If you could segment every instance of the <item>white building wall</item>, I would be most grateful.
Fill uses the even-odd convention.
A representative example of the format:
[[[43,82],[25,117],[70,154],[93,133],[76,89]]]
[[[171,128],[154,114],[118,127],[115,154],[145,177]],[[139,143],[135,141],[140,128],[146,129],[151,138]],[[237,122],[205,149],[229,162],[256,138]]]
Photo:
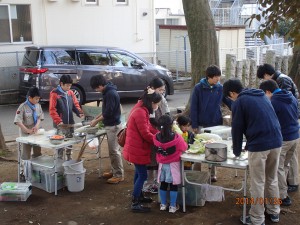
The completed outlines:
[[[187,72],[191,72],[191,64],[190,45],[188,36],[186,39],[186,59],[185,61],[184,42],[184,38],[187,34],[186,26],[175,26],[172,30],[171,25],[169,29],[160,29],[160,36],[159,43],[157,49],[157,58],[161,64],[172,70],[176,70],[177,67],[179,71],[184,71],[187,67]],[[240,57],[242,58],[245,51],[245,46],[244,42],[245,36],[245,27],[218,27],[216,30],[216,34],[218,39],[219,49],[220,66],[222,69],[225,65],[226,54],[231,53],[233,49],[239,52]],[[228,52],[223,50],[228,48]]]
[[[152,0],[128,0],[128,5],[116,5],[114,0],[99,0],[99,4],[95,5],[86,5],[84,0],[80,0],[76,2],[71,0],[59,0],[55,1],[45,0],[1,0],[0,4],[31,4],[32,31],[33,44],[42,45],[103,45],[119,47],[135,52],[139,51],[152,52],[156,51],[155,38],[155,33],[154,4]],[[25,46],[32,44],[32,43],[16,43],[12,44],[0,45],[0,51],[10,51],[23,50]]]

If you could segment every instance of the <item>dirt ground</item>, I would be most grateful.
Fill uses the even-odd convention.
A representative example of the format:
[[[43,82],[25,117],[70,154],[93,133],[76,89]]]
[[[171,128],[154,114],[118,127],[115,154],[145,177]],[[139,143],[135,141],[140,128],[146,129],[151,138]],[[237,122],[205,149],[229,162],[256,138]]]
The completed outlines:
[[[204,207],[194,207],[188,206],[186,214],[180,210],[174,214],[159,211],[159,205],[157,202],[157,195],[151,195],[155,201],[151,204],[151,213],[143,214],[131,213],[130,208],[131,194],[133,186],[133,181],[134,167],[126,162],[124,162],[125,170],[125,181],[116,185],[107,184],[104,179],[98,177],[99,163],[93,150],[87,149],[84,155],[84,166],[87,170],[85,180],[85,189],[81,192],[69,192],[66,187],[58,191],[58,196],[40,189],[33,187],[32,194],[26,202],[0,202],[0,225],[19,225],[30,224],[51,225],[55,224],[72,225],[130,225],[149,224],[154,225],[158,224],[179,225],[189,224],[220,225],[228,225],[243,224],[238,220],[242,214],[242,205],[236,205],[237,199],[243,197],[242,192],[225,192],[225,201],[221,202],[206,202]],[[17,147],[16,143],[9,143],[9,150],[0,160],[0,182],[17,181]],[[289,207],[282,207],[279,224],[298,224],[299,219],[300,207],[299,192],[295,192],[290,195],[293,201],[293,205]],[[217,185],[233,188],[240,188],[243,175],[243,171],[238,171],[238,177],[235,177],[235,170],[227,169],[218,169],[218,180]],[[102,170],[107,170],[109,167],[109,161],[106,144],[104,140],[102,151]],[[44,154],[52,154],[47,150],[43,149]],[[272,224],[270,220],[266,218],[266,224]],[[73,154],[74,158],[77,156],[78,152],[74,151]],[[248,204],[247,213],[250,206]]]

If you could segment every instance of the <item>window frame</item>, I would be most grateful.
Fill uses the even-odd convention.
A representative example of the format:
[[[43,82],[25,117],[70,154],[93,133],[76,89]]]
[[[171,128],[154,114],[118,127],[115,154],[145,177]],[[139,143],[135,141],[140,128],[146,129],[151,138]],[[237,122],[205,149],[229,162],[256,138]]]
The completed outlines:
[[[1,42],[0,40],[0,45],[7,44],[18,44],[31,43],[33,42],[32,38],[33,39],[32,35],[33,35],[32,29],[32,25],[31,25],[30,29],[31,35],[31,40],[29,41],[22,41],[20,35],[20,40],[18,41],[14,41],[13,27],[12,22],[11,6],[13,5],[17,7],[17,6],[21,5],[26,6],[29,8],[30,16],[29,18],[31,23],[32,24],[32,18],[31,5],[29,4],[1,4],[0,2],[0,8],[1,6],[5,6],[7,7],[6,9],[8,12],[8,19],[9,25],[8,23],[9,31],[9,39],[11,39],[7,42]]]
[[[99,0],[94,0],[93,2],[89,2],[86,0],[85,0],[85,4],[88,5],[98,5],[99,4]]]
[[[115,5],[128,5],[128,0],[124,0],[124,2],[120,2],[117,0],[115,0]]]

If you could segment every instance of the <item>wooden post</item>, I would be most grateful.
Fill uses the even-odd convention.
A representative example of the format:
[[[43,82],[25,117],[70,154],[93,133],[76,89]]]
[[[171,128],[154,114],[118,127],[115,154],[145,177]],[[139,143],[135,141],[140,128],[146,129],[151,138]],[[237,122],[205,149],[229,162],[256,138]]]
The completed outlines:
[[[275,51],[273,50],[267,50],[266,53],[265,63],[271,64],[274,68],[275,66]]]
[[[249,86],[249,82],[250,66],[250,61],[249,59],[245,59],[244,61],[243,59],[244,64],[243,69],[243,77],[242,82],[243,80],[244,87],[248,87]]]
[[[236,64],[236,78],[240,79],[242,82],[243,78],[242,80],[243,76],[242,78],[243,72],[243,62],[241,61],[237,61]]]
[[[287,75],[289,71],[289,56],[283,56],[281,68],[281,71],[282,73]]]
[[[256,83],[256,78],[257,68],[256,61],[254,59],[250,59],[250,68],[249,83],[249,87],[254,88],[256,88],[257,84]]]
[[[231,54],[226,54],[226,75],[225,73],[226,79],[227,79],[235,77],[235,70],[236,60],[236,56]]]
[[[282,63],[283,59],[282,61],[282,56],[276,56],[275,59],[275,70],[277,70],[282,71],[281,66],[282,68]]]

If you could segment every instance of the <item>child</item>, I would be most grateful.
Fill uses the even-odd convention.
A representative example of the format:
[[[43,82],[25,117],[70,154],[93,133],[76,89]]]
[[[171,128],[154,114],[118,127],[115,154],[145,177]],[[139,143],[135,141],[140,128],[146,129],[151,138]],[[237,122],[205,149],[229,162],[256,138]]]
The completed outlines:
[[[49,113],[54,123],[54,127],[57,128],[64,124],[75,124],[73,113],[74,111],[78,117],[83,118],[84,116],[77,99],[74,94],[70,89],[72,85],[72,78],[68,75],[62,75],[59,84],[56,88],[52,90],[50,94],[49,107]],[[71,160],[71,149],[67,147],[66,155],[67,153],[67,160]],[[60,149],[58,151],[58,157],[62,159],[63,151],[64,150]]]
[[[162,115],[158,120],[159,128],[160,132],[154,136],[154,142],[155,148],[157,152],[156,157],[158,164],[159,162],[158,177],[158,182],[160,182],[160,188],[159,192],[161,201],[160,208],[163,211],[167,209],[167,191],[169,186],[170,194],[170,201],[169,212],[174,213],[178,210],[177,204],[176,203],[178,190],[178,186],[181,182],[180,165],[180,157],[182,153],[187,149],[188,145],[184,140],[182,136],[177,134],[172,131],[172,126],[173,122],[170,116],[166,115]]]
[[[177,120],[176,120],[179,127],[182,132],[182,134],[181,134],[187,144],[189,145],[194,143],[194,133],[188,130],[191,124],[191,119],[187,117],[182,115],[178,117]],[[191,170],[192,168],[192,162],[186,161],[184,163],[184,169],[187,170]]]
[[[26,136],[37,133],[41,121],[44,120],[44,115],[40,103],[39,105],[40,96],[38,88],[33,87],[28,90],[26,101],[19,106],[16,112],[14,123],[20,127],[19,132],[20,136]],[[26,144],[22,144],[22,149],[21,160],[29,160],[31,157],[31,145]],[[41,148],[37,146],[33,146],[33,153],[32,157],[34,158],[41,155]],[[21,168],[21,173],[20,175],[22,180],[24,180],[23,168]]]

